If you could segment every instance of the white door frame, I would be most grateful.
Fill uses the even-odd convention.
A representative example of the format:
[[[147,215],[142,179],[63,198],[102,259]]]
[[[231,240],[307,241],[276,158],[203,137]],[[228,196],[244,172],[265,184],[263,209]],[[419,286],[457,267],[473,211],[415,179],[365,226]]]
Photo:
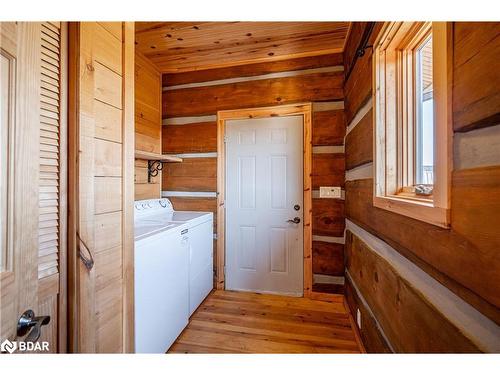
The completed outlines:
[[[225,171],[226,166],[224,141],[226,121],[230,120],[303,115],[303,172],[304,176],[303,185],[304,192],[303,197],[304,212],[303,229],[303,285],[304,297],[311,297],[312,287],[312,184],[311,180],[312,160],[312,103],[302,103],[289,105],[221,111],[217,112],[217,150],[218,154],[217,167],[217,241],[216,264],[216,289],[225,290]]]

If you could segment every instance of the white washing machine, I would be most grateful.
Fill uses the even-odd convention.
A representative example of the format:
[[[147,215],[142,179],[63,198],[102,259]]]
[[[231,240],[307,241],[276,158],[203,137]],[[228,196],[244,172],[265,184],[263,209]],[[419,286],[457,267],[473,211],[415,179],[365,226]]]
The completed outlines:
[[[187,229],[183,223],[169,223],[165,224],[143,223],[136,221],[135,226],[134,294],[135,302],[135,352],[140,353],[165,353],[188,323],[189,311],[189,246],[187,237],[183,234]]]
[[[135,300],[136,352],[165,352],[175,340],[187,324],[189,317],[201,303],[213,288],[213,216],[212,212],[174,211],[171,203],[167,198],[135,201]],[[150,337],[154,332],[159,338]]]

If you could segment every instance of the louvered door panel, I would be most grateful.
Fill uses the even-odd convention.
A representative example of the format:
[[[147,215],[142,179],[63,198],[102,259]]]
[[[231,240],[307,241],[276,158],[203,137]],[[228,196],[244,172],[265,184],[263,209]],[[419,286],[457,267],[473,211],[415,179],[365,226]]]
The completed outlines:
[[[60,223],[60,153],[61,89],[61,28],[55,24],[44,22],[41,27],[41,60],[40,131],[40,162],[39,195],[40,208],[39,219],[39,254],[38,275],[39,279],[59,273]]]

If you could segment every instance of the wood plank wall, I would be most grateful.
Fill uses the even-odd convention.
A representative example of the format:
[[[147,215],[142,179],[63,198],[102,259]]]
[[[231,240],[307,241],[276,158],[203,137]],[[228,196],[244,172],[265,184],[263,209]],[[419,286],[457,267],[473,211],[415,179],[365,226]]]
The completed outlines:
[[[372,161],[373,127],[371,95],[372,91],[372,51],[368,49],[363,57],[354,57],[367,22],[353,23],[344,54],[345,72],[349,75],[345,83],[345,114],[348,127],[346,139],[346,191],[345,214],[349,226],[356,229],[358,234],[347,231],[346,256],[346,292],[349,305],[354,315],[359,307],[362,315],[361,335],[368,351],[377,352],[393,351],[400,352],[467,352],[499,350],[500,296],[498,289],[500,274],[498,215],[500,211],[500,155],[497,150],[500,134],[500,101],[499,86],[500,23],[468,23],[458,22],[453,24],[453,79],[454,169],[452,181],[451,229],[443,229],[374,207],[372,203]],[[410,281],[409,274],[395,271],[393,262],[374,251],[381,239],[387,254],[401,255],[412,263],[418,270],[443,286],[443,294],[456,299],[456,310],[468,308],[466,315],[473,322],[491,325],[489,346],[480,329],[466,328],[429,295]],[[377,23],[367,45],[372,45],[381,27],[381,23]]]
[[[182,154],[184,162],[166,165],[162,180],[163,195],[171,197],[175,209],[209,210],[216,213],[216,165],[217,159],[216,114],[218,110],[258,107],[301,102],[313,102],[313,169],[312,173],[313,195],[313,272],[330,282],[343,285],[344,201],[340,199],[319,199],[319,186],[344,186],[344,155],[343,144],[345,132],[345,123],[343,105],[343,73],[342,54],[327,55],[185,73],[163,75],[163,115],[162,152],[170,154]]]
[[[135,149],[146,152],[159,154],[162,150],[161,141],[161,74],[156,67],[146,58],[137,51],[135,57]],[[161,172],[148,182],[148,160],[136,159],[134,171],[135,191],[135,200],[160,198],[161,192]]]
[[[133,284],[134,274],[133,257],[133,179],[134,121],[133,117],[134,97],[134,22],[76,22],[70,24],[69,62],[70,124],[70,182],[69,191],[70,213],[69,238],[74,247],[71,251],[75,277],[71,278],[70,305],[72,309],[70,350],[74,352],[97,353],[114,353],[133,352],[134,345]],[[92,268],[88,270],[77,254],[94,260]]]

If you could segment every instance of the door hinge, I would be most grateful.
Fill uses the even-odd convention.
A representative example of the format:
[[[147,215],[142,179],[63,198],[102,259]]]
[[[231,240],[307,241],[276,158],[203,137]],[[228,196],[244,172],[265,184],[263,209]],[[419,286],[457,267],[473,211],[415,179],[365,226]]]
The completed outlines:
[[[227,143],[228,139],[227,135],[224,135],[224,143]]]

